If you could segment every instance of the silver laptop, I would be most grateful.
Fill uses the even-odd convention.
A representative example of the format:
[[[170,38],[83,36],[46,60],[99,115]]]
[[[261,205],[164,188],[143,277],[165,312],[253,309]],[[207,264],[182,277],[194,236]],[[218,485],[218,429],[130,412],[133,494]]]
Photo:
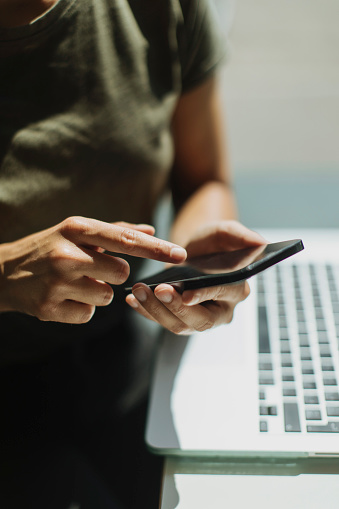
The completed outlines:
[[[146,431],[146,442],[154,452],[167,455],[245,457],[307,457],[312,456],[339,457],[339,230],[266,230],[261,232],[270,243],[299,237],[304,241],[305,250],[250,279],[251,293],[247,300],[237,306],[232,323],[189,337],[179,337],[165,332],[161,340],[155,363]]]

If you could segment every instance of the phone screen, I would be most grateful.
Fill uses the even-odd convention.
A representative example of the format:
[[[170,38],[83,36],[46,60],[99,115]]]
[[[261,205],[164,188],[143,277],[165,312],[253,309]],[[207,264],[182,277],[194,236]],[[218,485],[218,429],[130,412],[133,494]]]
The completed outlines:
[[[159,284],[164,283],[168,283],[173,285],[180,291],[187,289],[191,289],[217,285],[235,283],[248,278],[296,253],[304,248],[301,239],[286,241],[238,250],[221,252],[200,256],[195,258],[191,258],[184,263],[179,265],[173,266],[154,275],[143,279],[142,282],[153,288]],[[130,291],[131,287],[125,290]]]

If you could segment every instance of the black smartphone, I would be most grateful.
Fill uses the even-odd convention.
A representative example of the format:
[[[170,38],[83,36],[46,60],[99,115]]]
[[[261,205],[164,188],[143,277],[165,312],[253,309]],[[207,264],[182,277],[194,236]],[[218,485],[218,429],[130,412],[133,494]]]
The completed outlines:
[[[185,263],[171,267],[153,275],[140,280],[152,289],[162,283],[167,283],[172,285],[181,293],[185,290],[235,283],[249,278],[277,263],[299,252],[304,249],[303,243],[301,239],[296,239],[275,243],[265,244],[260,246],[231,251],[209,254],[190,259]],[[131,292],[132,286],[124,290]]]

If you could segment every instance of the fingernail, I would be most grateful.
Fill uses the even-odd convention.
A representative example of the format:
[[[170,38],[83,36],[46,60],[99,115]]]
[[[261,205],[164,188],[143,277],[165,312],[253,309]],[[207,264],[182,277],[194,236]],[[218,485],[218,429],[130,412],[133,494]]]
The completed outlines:
[[[184,293],[183,295],[183,300],[185,304],[185,305],[192,306],[193,306],[199,303],[200,301],[199,297],[198,295],[194,295],[190,298],[185,297]]]
[[[173,296],[171,292],[167,290],[162,290],[164,291],[160,291],[156,292],[156,296],[161,302],[166,303],[171,303],[173,300]]]
[[[139,302],[145,302],[147,299],[147,295],[144,289],[140,288],[135,288],[137,289],[133,290],[133,294]]]
[[[180,260],[185,260],[187,256],[187,253],[185,249],[180,247],[175,247],[171,249],[170,254],[173,259]]]
[[[131,298],[127,300],[127,303],[132,307],[136,309],[139,305],[138,306],[138,302],[135,298]]]

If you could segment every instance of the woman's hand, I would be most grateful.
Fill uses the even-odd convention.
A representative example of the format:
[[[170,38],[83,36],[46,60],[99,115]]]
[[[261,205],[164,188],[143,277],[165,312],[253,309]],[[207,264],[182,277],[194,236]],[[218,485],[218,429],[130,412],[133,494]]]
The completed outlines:
[[[35,316],[41,320],[71,323],[84,323],[90,320],[94,313],[96,306],[106,306],[113,300],[113,290],[110,285],[122,285],[129,276],[129,264],[122,258],[103,253],[105,250],[116,253],[121,253],[173,263],[183,262],[187,254],[184,249],[172,243],[154,237],[154,228],[148,225],[138,225],[120,222],[112,224],[81,217],[71,217],[54,227],[13,242],[0,246],[0,311],[17,311]]]
[[[132,293],[125,300],[142,315],[159,323],[164,327],[177,334],[189,334],[196,331],[202,331],[224,323],[229,323],[232,319],[235,306],[249,295],[249,284],[245,281],[240,283],[229,285],[224,285],[194,290],[187,290],[181,295],[169,284],[161,284],[155,288],[154,292],[144,284],[138,282],[133,288]],[[266,243],[260,235],[246,228],[235,220],[218,222],[208,225],[198,231],[188,244],[186,248],[189,257],[195,257],[203,254],[259,246]]]

